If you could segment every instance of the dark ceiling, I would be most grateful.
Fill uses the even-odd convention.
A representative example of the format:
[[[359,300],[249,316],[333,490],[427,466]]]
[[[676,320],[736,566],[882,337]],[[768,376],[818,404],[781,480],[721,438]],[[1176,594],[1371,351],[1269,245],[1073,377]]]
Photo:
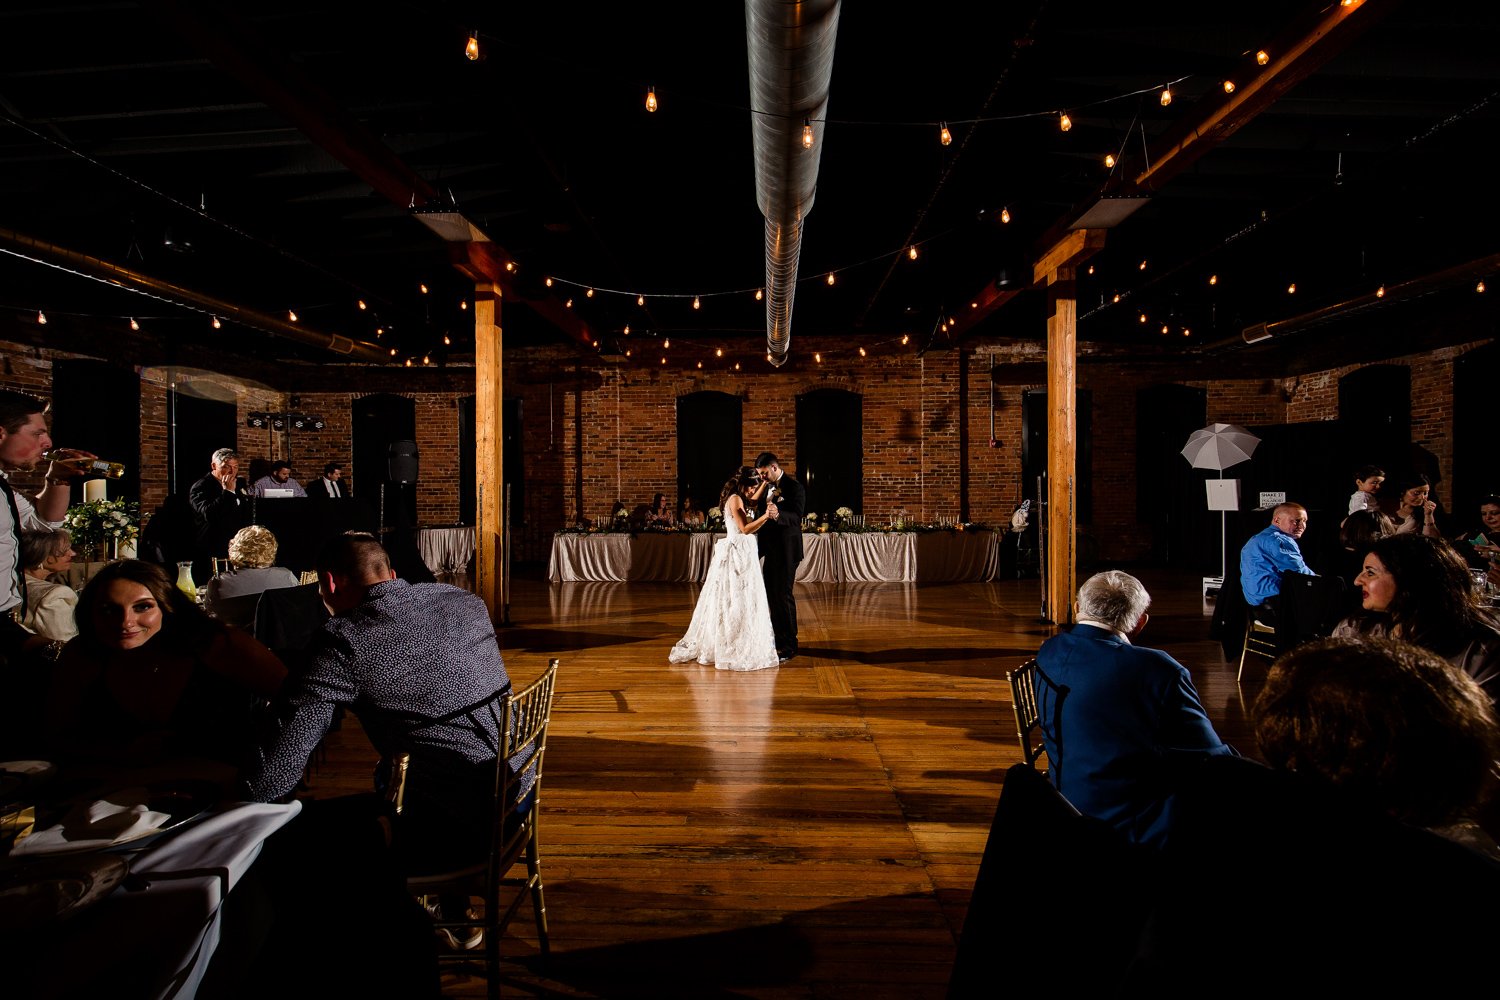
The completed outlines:
[[[726,3],[352,5],[309,0],[208,5],[155,0],[141,3],[6,3],[0,25],[0,335],[48,314],[50,334],[124,332],[130,316],[165,350],[208,347],[263,359],[329,360],[333,354],[230,321],[220,330],[171,293],[155,299],[38,263],[15,234],[102,259],[230,304],[396,350],[396,357],[458,362],[472,355],[471,285],[450,265],[446,245],[407,211],[431,195],[473,220],[519,266],[502,315],[508,344],[584,342],[567,319],[576,314],[605,353],[715,362],[714,348],[763,364],[763,225],[754,197],[744,7]],[[1038,248],[1104,189],[1121,194],[1178,130],[1224,102],[1224,79],[1249,87],[1330,4],[1292,3],[1049,3],[843,4],[815,206],[808,215],[792,327],[793,359],[851,332],[875,350],[948,346],[960,338],[1041,337],[1042,295],[1026,289]],[[1362,1],[1329,56],[1252,120],[1154,189],[1079,276],[1080,338],[1136,351],[1185,350],[1443,271],[1419,291],[1450,313],[1475,292],[1471,263],[1497,253],[1492,140],[1500,114],[1500,6]],[[943,332],[998,281],[1015,299]],[[478,26],[483,58],[464,58],[465,37]],[[648,85],[661,101],[654,115],[643,108]],[[1274,55],[1263,71],[1253,58],[1261,46]]]

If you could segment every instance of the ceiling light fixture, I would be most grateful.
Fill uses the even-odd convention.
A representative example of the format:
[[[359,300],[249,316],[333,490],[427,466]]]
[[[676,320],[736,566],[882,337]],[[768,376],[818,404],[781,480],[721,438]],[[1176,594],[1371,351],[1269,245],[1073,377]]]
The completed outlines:
[[[801,141],[804,149],[811,149],[814,144],[815,138],[813,129],[808,118],[804,118],[804,126]]]

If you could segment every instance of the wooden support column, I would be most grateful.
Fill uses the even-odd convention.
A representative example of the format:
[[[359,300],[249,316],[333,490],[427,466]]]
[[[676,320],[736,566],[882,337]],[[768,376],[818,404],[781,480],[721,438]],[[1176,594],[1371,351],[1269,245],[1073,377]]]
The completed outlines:
[[[1051,248],[1035,266],[1034,280],[1046,283],[1048,298],[1047,345],[1048,442],[1047,523],[1047,606],[1052,622],[1069,625],[1076,620],[1077,567],[1076,562],[1077,447],[1076,306],[1075,271],[1077,264],[1103,247],[1105,230],[1073,230]]]
[[[474,317],[475,321],[476,402],[475,407],[477,512],[476,527],[475,589],[486,603],[493,621],[502,612],[504,597],[502,592],[504,483],[503,452],[503,342],[500,312],[501,292],[498,285],[478,280],[475,285]]]

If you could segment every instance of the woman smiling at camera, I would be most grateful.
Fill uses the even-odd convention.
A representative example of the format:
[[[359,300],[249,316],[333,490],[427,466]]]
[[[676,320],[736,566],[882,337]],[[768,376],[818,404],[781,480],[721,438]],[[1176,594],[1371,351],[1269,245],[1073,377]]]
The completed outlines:
[[[287,673],[279,658],[248,634],[213,621],[174,586],[160,566],[128,559],[108,565],[87,582],[75,610],[79,633],[61,652],[48,701],[48,723],[62,750],[79,756],[121,759],[121,763],[146,763],[165,756],[205,757],[236,764],[250,745],[249,728],[258,705],[278,691]]]
[[[1398,638],[1436,653],[1477,681],[1494,702],[1500,695],[1500,624],[1478,598],[1470,572],[1456,551],[1443,539],[1414,534],[1386,536],[1371,545],[1355,582],[1362,592],[1362,612],[1344,619],[1333,629],[1333,637],[1364,636]]]

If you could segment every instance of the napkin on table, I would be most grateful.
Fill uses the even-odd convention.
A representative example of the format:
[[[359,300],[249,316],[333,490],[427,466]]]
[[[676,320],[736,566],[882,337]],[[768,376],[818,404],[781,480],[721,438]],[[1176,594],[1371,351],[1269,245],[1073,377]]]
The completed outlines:
[[[170,814],[151,810],[148,805],[148,791],[141,786],[111,793],[107,798],[74,805],[60,822],[53,826],[35,831],[15,845],[11,852],[12,857],[17,856],[102,849],[137,839],[163,827],[171,818]]]

